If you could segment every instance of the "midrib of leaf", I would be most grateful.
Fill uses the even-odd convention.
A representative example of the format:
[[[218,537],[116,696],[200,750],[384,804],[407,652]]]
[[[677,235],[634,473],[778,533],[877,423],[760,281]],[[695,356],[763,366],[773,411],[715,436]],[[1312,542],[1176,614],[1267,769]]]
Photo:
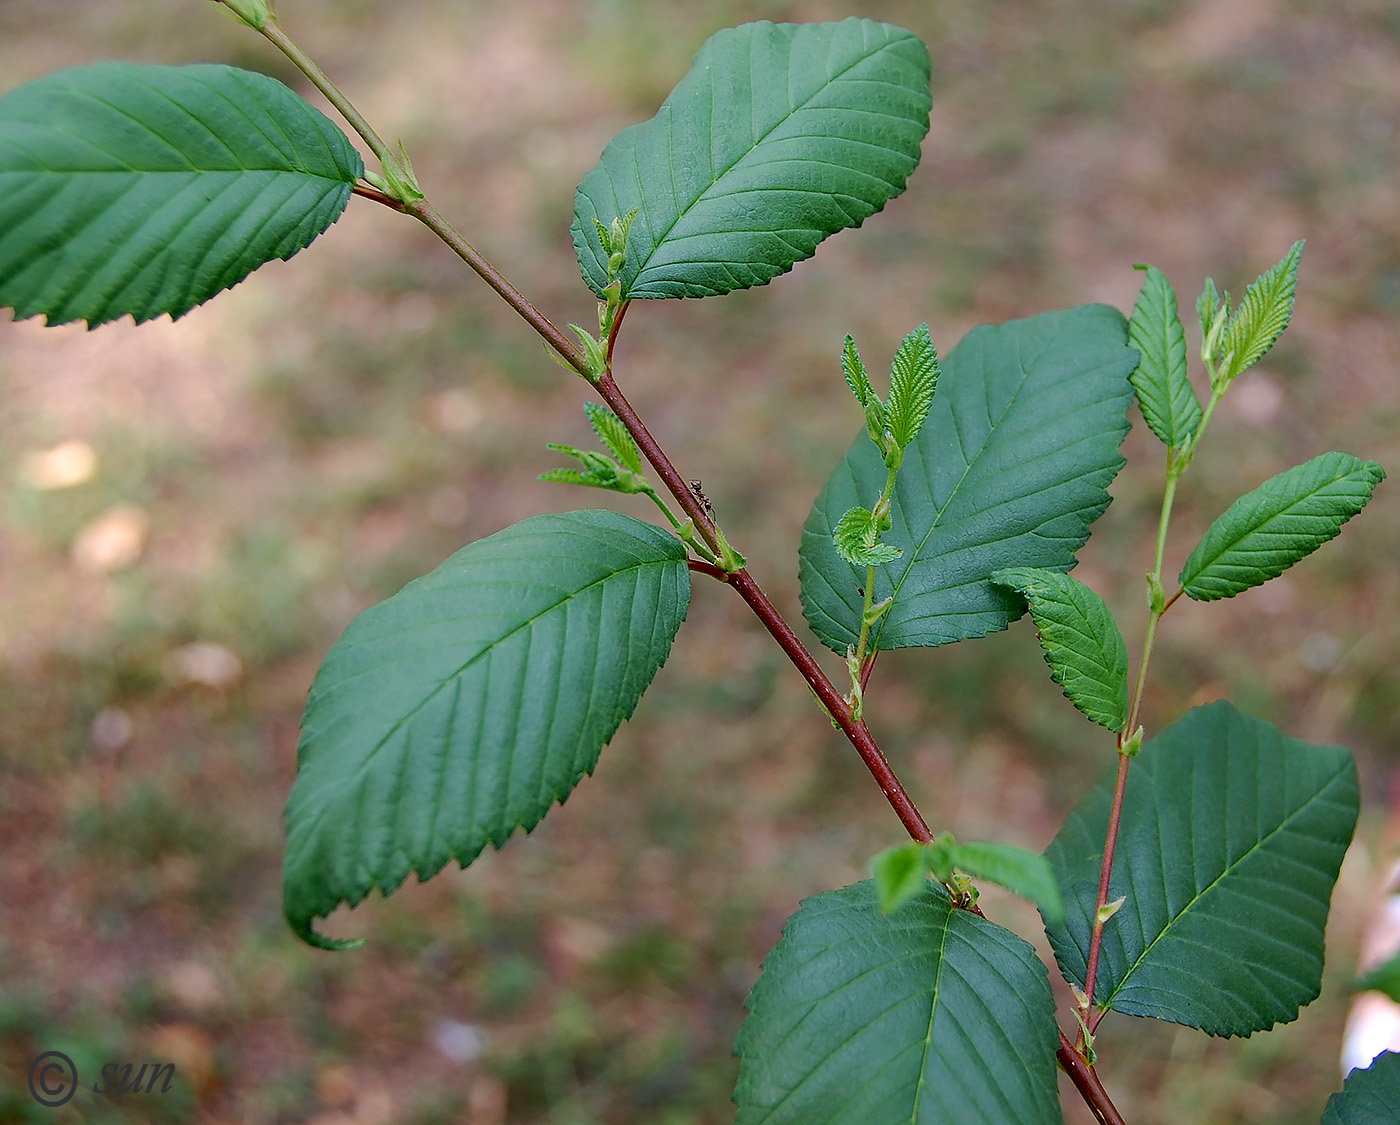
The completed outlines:
[[[850,72],[888,48],[888,42],[875,52],[861,57],[835,75],[830,77],[800,104],[790,108],[788,114],[777,121],[761,136],[755,139],[748,150],[744,151],[716,175],[711,163],[712,184],[682,207],[677,206],[677,215],[659,237],[654,238],[652,249],[645,259],[640,259],[634,279],[638,278],[677,224],[701,202],[707,199],[722,179],[738,167],[775,132],[811,103],[815,98]],[[672,127],[669,115],[666,126],[668,152],[672,150]],[[645,181],[640,174],[640,166],[637,165],[639,173],[637,183],[642,188],[644,205],[648,203],[645,193]],[[614,199],[618,199],[618,193],[609,174]],[[752,39],[749,52],[751,71],[753,63]],[[714,127],[712,123],[710,132],[712,154],[713,148]],[[713,70],[711,70],[711,103],[713,106]],[[714,197],[718,198],[739,193],[725,192]],[[633,145],[633,160],[636,165],[636,146]],[[754,98],[750,96],[751,120]],[[672,163],[671,172],[674,186],[674,167]],[[832,45],[828,44],[828,59]],[[789,67],[792,55],[789,51]],[[882,85],[893,85],[882,81]]]
[[[620,575],[641,570],[644,566],[660,564],[643,562],[611,572],[560,599],[492,642],[447,676],[405,715],[398,720],[369,752],[351,776],[358,779],[388,742],[443,690],[451,683],[458,681],[473,665],[522,631],[532,626],[538,620],[607,581]],[[340,681],[340,687],[376,670],[367,669]],[[417,631],[415,625],[399,631],[400,633]],[[315,817],[318,823],[324,814],[324,809]],[[590,688],[590,703],[593,692]]]
[[[1132,976],[1148,957],[1157,944],[1165,938],[1179,922],[1221,882],[1275,836],[1284,831],[1316,802],[1322,800],[1327,792],[1344,771],[1338,770],[1332,774],[1318,791],[1272,830],[1261,838],[1237,859],[1233,861],[1208,885],[1192,898],[1188,904],[1171,919],[1158,935],[1129,966],[1106,1002],[1106,1006],[1111,1007],[1113,1001],[1123,990]],[[1164,898],[1167,885],[1165,864],[1163,869],[1163,882]],[[1191,827],[1194,833],[1194,820]],[[1159,817],[1159,835],[1161,821]]]
[[[950,933],[953,915],[950,910],[945,918],[940,939],[939,949],[927,1030],[924,1042],[925,1048],[914,1095],[909,1125],[917,1125],[920,1102],[927,1085],[927,1065],[931,1052],[934,1028],[937,1017],[947,940]]]
[[[1221,558],[1229,553],[1274,555],[1280,549],[1263,544],[1250,548],[1241,546],[1245,539],[1257,536],[1281,536],[1291,541],[1300,539],[1299,533],[1284,530],[1270,531],[1270,527],[1279,521],[1287,519],[1320,520],[1329,525],[1339,527],[1351,517],[1339,521],[1331,514],[1300,513],[1295,510],[1304,504],[1321,496],[1351,498],[1365,491],[1365,484],[1348,480],[1367,467],[1364,461],[1359,466],[1325,480],[1307,493],[1288,503],[1287,507],[1265,518],[1256,525],[1248,525],[1231,540],[1226,541],[1219,551],[1201,563],[1197,571],[1196,579],[1209,568],[1218,564]],[[1245,514],[1251,520],[1263,509],[1269,508],[1270,498],[1266,495],[1260,495],[1255,507]],[[1358,486],[1343,493],[1328,493],[1329,489],[1344,482]]]
[[[845,981],[836,989],[819,998],[817,1002],[826,1001],[861,982],[867,977],[885,970],[891,966],[916,957],[923,951],[911,943],[901,956],[869,967],[863,972]],[[829,1055],[814,1061],[811,1067],[798,1082],[791,1086],[771,1108],[771,1112],[775,1112],[805,1086],[830,1057]],[[823,948],[821,953],[828,955],[846,945],[863,942],[869,935],[864,931],[849,937],[837,944]],[[797,1032],[802,1021],[798,1020],[784,1037],[775,1044],[775,1050],[783,1045]],[[946,938],[952,915],[944,925],[944,933],[940,950],[946,945]],[[936,977],[935,984],[935,1011],[938,981]],[[941,979],[942,962],[940,957],[939,974]],[[880,1015],[891,1010],[887,1008]]]
[[[955,486],[950,490],[944,505],[940,509],[935,505],[936,515],[927,532],[912,551],[909,561],[899,579],[893,586],[892,596],[897,606],[900,591],[935,531],[940,526],[944,514],[951,506],[973,468],[985,451],[1008,412],[1017,401],[1029,378],[1029,364],[1020,357],[1018,348],[1018,359],[1023,375],[1002,410],[994,420],[988,412],[989,426],[987,435],[971,460],[965,457],[966,465]],[[966,448],[958,424],[956,412],[950,407],[949,417],[958,440],[960,453]],[[870,642],[872,649],[876,648],[890,617],[887,613],[882,619],[877,631]],[[1040,347],[1031,363],[1039,359],[1050,346],[1049,341]],[[930,497],[932,501],[932,471],[929,475]]]
[[[293,167],[263,167],[244,164],[218,133],[201,118],[163,91],[138,77],[132,82],[160,98],[196,123],[203,134],[220,144],[230,157],[231,166],[218,168],[196,166],[176,143],[172,142],[150,124],[124,108],[82,88],[65,88],[64,93],[99,105],[128,120],[159,141],[186,164],[186,168],[143,169],[99,145],[90,137],[78,135],[55,125],[46,125],[50,130],[102,153],[131,174],[144,177],[172,175],[183,176],[229,174],[244,172],[263,172],[345,183],[340,179],[305,170],[305,161],[300,159],[297,145],[278,125],[286,147],[285,152],[246,111],[223,91],[205,83],[198,83],[207,94],[217,97],[232,108],[262,139],[271,151],[293,163]],[[56,175],[119,175],[121,170],[112,168],[54,168],[45,166],[41,170]],[[320,130],[314,131],[333,167],[337,161]],[[29,151],[13,141],[8,141],[22,151]]]

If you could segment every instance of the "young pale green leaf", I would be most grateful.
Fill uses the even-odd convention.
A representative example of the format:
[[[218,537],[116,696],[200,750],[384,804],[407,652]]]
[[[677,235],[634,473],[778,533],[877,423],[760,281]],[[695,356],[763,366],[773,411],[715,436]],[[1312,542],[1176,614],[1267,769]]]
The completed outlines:
[[[952,908],[946,892],[932,885],[893,915],[881,912],[874,884],[867,881],[807,899],[789,920],[746,1004],[750,1012],[734,1045],[741,1067],[735,1093],[738,1125],[867,1125],[894,1121],[916,1125],[1061,1125],[1055,1057],[1058,1042],[1053,999],[1044,967],[1028,944],[1012,933],[969,912]]]
[[[590,423],[602,444],[612,453],[619,463],[635,473],[641,473],[643,469],[642,456],[633,438],[619,418],[604,406],[590,402],[585,404],[584,409]]]
[[[902,342],[893,360],[887,410],[889,431],[901,449],[908,446],[924,423],[933,399],[939,375],[938,356],[932,342],[927,324],[923,324]]]
[[[471,545],[352,622],[325,660],[310,691],[298,753],[298,775],[286,805],[288,840],[284,868],[284,911],[295,932],[313,944],[335,947],[311,926],[342,903],[355,905],[375,888],[388,895],[412,872],[425,881],[452,859],[468,864],[488,843],[500,847],[518,827],[528,831],[592,769],[602,747],[632,710],[666,656],[689,605],[690,583],[683,545],[672,535],[632,518],[601,510],[531,518]]]
[[[1353,986],[1356,991],[1378,991],[1400,1005],[1400,952],[1387,961],[1377,966],[1358,979]]]
[[[1061,572],[1019,566],[994,572],[992,581],[1016,590],[1026,598],[1053,681],[1062,687],[1065,695],[1087,718],[1119,733],[1128,721],[1127,646],[1109,609],[1093,590]]]
[[[995,570],[1020,565],[1069,570],[1092,522],[1109,504],[1107,488],[1124,462],[1117,450],[1126,431],[1136,353],[1127,346],[1126,322],[1118,311],[1096,304],[974,330],[942,360],[942,372],[927,422],[906,451],[893,496],[892,529],[882,534],[883,543],[904,549],[903,558],[879,573],[874,599],[895,598],[871,640],[880,649],[949,643],[1002,629],[1026,611],[1022,597],[990,580]],[[846,510],[881,493],[889,473],[877,449],[861,436],[829,478],[805,523],[799,563],[804,615],[822,641],[842,655],[859,637],[863,603],[857,589],[865,580],[834,547],[831,533]]]
[[[1326,1105],[1320,1125],[1394,1125],[1397,1109],[1400,1104],[1400,1053],[1386,1051],[1378,1055],[1367,1068],[1354,1070],[1347,1076],[1343,1089],[1332,1096]]]
[[[1341,526],[1365,507],[1385,473],[1379,464],[1339,452],[1328,452],[1273,477],[1258,488],[1238,499],[1213,523],[1185,563],[1179,579],[1186,595],[1203,602],[1230,597],[1277,576],[1339,533]]]
[[[85,321],[91,326],[130,314],[138,323],[166,313],[177,318],[274,258],[289,258],[332,224],[346,207],[354,181],[365,171],[360,156],[337,126],[290,90],[270,77],[221,65],[162,67],[110,62],[56,72],[0,97],[0,306],[13,308],[18,319],[43,314],[50,324]]]
[[[920,894],[926,888],[928,871],[924,844],[909,843],[880,852],[871,861],[871,872],[881,910],[885,913],[891,913]]]
[[[577,190],[572,236],[584,279],[601,297],[608,282],[608,257],[592,226],[637,209],[621,278],[623,299],[702,297],[763,284],[810,256],[825,236],[860,223],[901,192],[918,159],[930,116],[929,61],[924,46],[913,34],[891,25],[853,18],[839,23],[775,24],[763,21],[717,32],[700,50],[690,70],[650,121],[631,127],[614,138]]]
[[[1265,355],[1287,326],[1292,315],[1298,270],[1305,242],[1299,239],[1279,263],[1258,278],[1248,287],[1239,307],[1227,325],[1219,350],[1221,357],[1228,360],[1222,376],[1228,381],[1255,364]]]
[[[1192,711],[1144,745],[1129,774],[1108,898],[1126,897],[1123,906],[1104,927],[1095,1003],[1121,1012],[1176,1022],[1220,1036],[1247,1035],[1291,1019],[1320,992],[1326,922],[1332,890],[1358,815],[1359,793],[1356,769],[1346,748],[1307,744],[1220,701]],[[1046,925],[1062,974],[1083,985],[1116,767],[1069,817],[1046,853],[1067,901],[1067,921]]]
[[[1144,419],[1151,430],[1168,448],[1183,449],[1189,445],[1203,416],[1201,404],[1188,378],[1187,350],[1175,292],[1161,271],[1152,266],[1137,266],[1146,272],[1141,291],[1129,323],[1129,343],[1140,351],[1139,363],[1131,378]]]
[[[1204,284],[1203,290],[1198,299],[1196,307],[1203,344],[1208,341],[1217,317],[1221,310],[1221,297],[1213,278],[1208,277]],[[1227,292],[1224,297],[1224,313],[1228,316],[1230,300]]]
[[[868,374],[856,348],[853,337],[848,334],[845,338],[842,355],[842,367],[845,378],[857,401],[864,407],[873,399],[878,401],[878,396],[874,391],[869,379]]]
[[[1031,900],[1039,907],[1047,922],[1062,923],[1065,913],[1061,893],[1051,866],[1043,856],[1013,845],[1003,843],[972,841],[955,846],[953,857],[954,865],[973,877],[986,880]]]
[[[866,567],[888,563],[900,557],[901,550],[877,542],[881,531],[871,510],[857,506],[846,512],[833,532],[834,546],[852,566]]]

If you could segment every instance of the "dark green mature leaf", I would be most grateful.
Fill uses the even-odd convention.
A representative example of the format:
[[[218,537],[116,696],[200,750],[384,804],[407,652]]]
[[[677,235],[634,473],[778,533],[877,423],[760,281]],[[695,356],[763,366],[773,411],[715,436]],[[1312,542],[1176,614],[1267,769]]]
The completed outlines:
[[[1065,696],[1087,717],[1115,732],[1121,731],[1128,720],[1127,647],[1113,616],[1101,598],[1092,589],[1063,573],[1021,566],[994,572],[992,581],[1015,589],[1027,599],[1053,681],[1063,687]]]
[[[1067,571],[1109,499],[1107,487],[1124,463],[1117,450],[1126,432],[1135,352],[1127,346],[1125,318],[1108,306],[1090,305],[974,330],[945,358],[929,418],[905,454],[893,496],[893,529],[882,534],[882,542],[905,550],[903,558],[878,574],[874,598],[896,597],[871,639],[879,649],[944,644],[1001,630],[1026,611],[1022,597],[990,580],[996,570],[1020,564]],[[866,577],[842,558],[830,541],[833,528],[848,509],[880,495],[888,475],[880,453],[862,435],[839,464],[816,501],[804,527],[800,563],[804,615],[822,641],[841,654],[858,639],[863,603],[858,590]]]
[[[939,372],[937,352],[933,345],[926,323],[907,336],[898,349],[893,361],[887,410],[889,430],[901,450],[909,445],[926,419],[936,388]]]
[[[788,922],[747,1002],[750,1013],[735,1043],[741,1069],[735,1093],[738,1125],[869,1125],[888,1122],[937,1125],[1057,1125],[1062,1121],[1057,1092],[1055,1053],[1059,1041],[1046,971],[1029,945],[1010,932],[969,912],[953,909],[942,888],[931,887],[894,914],[881,913],[873,885],[869,880],[806,900]]]
[[[273,258],[289,258],[333,223],[345,208],[354,182],[364,171],[360,156],[337,126],[282,84],[266,76],[225,66],[161,67],[110,62],[57,72],[0,97],[0,306],[12,307],[19,319],[43,313],[50,324],[82,320],[94,325],[130,314],[138,323],[166,313],[177,318]]]
[[[1337,535],[1342,525],[1364,508],[1385,473],[1379,464],[1339,452],[1328,452],[1278,475],[1236,501],[1212,524],[1183,567],[1179,578],[1186,595],[1203,602],[1233,596],[1275,577]]]
[[[1108,898],[1126,900],[1104,929],[1095,1004],[1126,1013],[1177,1022],[1220,1036],[1246,1035],[1295,1018],[1300,1008],[1319,995],[1324,952],[1324,933],[1332,890],[1358,815],[1359,791],[1353,758],[1344,747],[1308,744],[1220,702],[1193,710],[1143,747],[1129,773]],[[1083,985],[1116,769],[1073,811],[1047,853],[1067,900],[1067,922],[1046,927],[1066,978]]]
[[[1305,242],[1299,239],[1281,261],[1250,284],[1240,305],[1225,330],[1218,354],[1229,359],[1223,373],[1226,380],[1230,379],[1257,363],[1271,347],[1287,326],[1292,315],[1298,270]]]
[[[710,296],[765,283],[809,256],[827,235],[859,224],[901,193],[918,160],[930,113],[929,62],[924,45],[906,30],[869,20],[849,19],[839,23],[775,24],[763,21],[717,32],[700,50],[690,70],[650,121],[631,127],[613,139],[578,188],[572,234],[584,279],[600,297],[608,283],[607,256],[593,226],[637,209],[620,278],[623,299]]]
[[[1144,419],[1154,434],[1170,448],[1184,449],[1192,439],[1203,415],[1202,407],[1188,377],[1187,350],[1175,292],[1161,271],[1152,266],[1138,266],[1146,272],[1140,294],[1129,322],[1129,343],[1140,352],[1140,361],[1132,381]]]
[[[466,865],[489,843],[501,847],[518,826],[529,830],[593,768],[601,751],[663,663],[688,607],[690,586],[683,545],[653,525],[602,510],[530,518],[464,548],[431,573],[358,617],[331,650],[314,682],[303,721],[297,777],[287,804],[288,842],[284,868],[284,911],[297,934],[314,944],[331,945],[311,925],[341,903],[356,904],[375,888],[388,895],[412,872],[427,880],[453,858]]]
[[[1327,1103],[1320,1125],[1394,1125],[1400,1101],[1400,1054],[1388,1051],[1381,1053],[1365,1070],[1354,1070],[1347,1076],[1343,1089],[1332,1096]]]

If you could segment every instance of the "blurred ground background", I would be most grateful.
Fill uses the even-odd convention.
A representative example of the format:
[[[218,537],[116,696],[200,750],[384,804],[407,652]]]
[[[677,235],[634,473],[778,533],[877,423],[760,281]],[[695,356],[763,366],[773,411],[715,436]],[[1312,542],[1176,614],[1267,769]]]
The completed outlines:
[[[731,1042],[760,961],[801,897],[861,878],[870,854],[901,839],[897,821],[765,636],[726,590],[699,582],[689,621],[653,689],[564,808],[501,852],[328,923],[370,944],[340,956],[302,948],[279,918],[280,807],[293,776],[298,714],[320,657],[352,616],[467,543],[525,516],[602,500],[532,480],[557,462],[546,441],[585,442],[584,387],[551,365],[530,333],[423,230],[358,198],[320,243],[179,321],[99,329],[0,325],[0,1121],[675,1124],[730,1121]],[[281,0],[283,20],[388,136],[405,138],[430,197],[558,323],[592,319],[567,236],[574,186],[615,131],[652,113],[709,32],[745,19],[889,18],[922,34],[935,58],[935,113],[922,164],[903,198],[769,287],[719,300],[636,307],[618,350],[619,379],[684,472],[700,479],[761,582],[797,621],[795,547],[810,500],[860,424],[836,363],[847,330],[875,367],[923,319],[944,351],[971,325],[1099,299],[1130,309],[1144,260],[1164,268],[1189,310],[1207,272],[1237,293],[1300,236],[1309,239],[1294,328],[1232,394],[1180,495],[1171,569],[1230,498],[1289,465],[1337,447],[1400,469],[1400,4],[1389,2],[986,0],[644,3],[639,0]],[[1363,915],[1378,895],[1386,785],[1400,725],[1400,491],[1392,480],[1340,540],[1267,587],[1218,606],[1179,605],[1164,625],[1145,717],[1150,734],[1193,704],[1224,695],[1295,734],[1354,747],[1369,803],[1335,903],[1324,995],[1293,1026],[1235,1043],[1118,1016],[1101,1029],[1104,1077],[1131,1122],[1313,1122],[1339,1080],[1336,1055]],[[1050,685],[1028,626],[977,643],[882,658],[871,694],[873,726],[933,825],[1042,848],[1113,755]],[[220,61],[261,69],[304,88],[276,53],[201,0],[0,0],[0,89],[100,56],[152,62]],[[1159,449],[1139,422],[1125,446],[1131,461],[1077,573],[1115,606],[1136,653],[1161,470]],[[23,1092],[26,1067],[38,1049],[65,1049],[91,1074],[104,1059],[177,1060],[182,1093],[40,1111]],[[1031,911],[991,894],[993,915],[1032,936]]]

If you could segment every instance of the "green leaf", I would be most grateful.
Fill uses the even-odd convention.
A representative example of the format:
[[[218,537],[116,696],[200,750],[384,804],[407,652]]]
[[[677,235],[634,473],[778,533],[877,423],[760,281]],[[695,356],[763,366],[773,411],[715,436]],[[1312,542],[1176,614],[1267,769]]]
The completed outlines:
[[[643,469],[641,454],[633,438],[619,418],[604,406],[590,402],[585,404],[584,409],[589,421],[602,444],[611,452],[618,462],[635,473],[641,473]]]
[[[683,544],[655,526],[603,510],[531,518],[464,548],[430,574],[357,617],[332,649],[314,680],[303,721],[296,780],[287,803],[288,842],[284,868],[284,911],[295,932],[314,945],[335,945],[313,932],[312,922],[343,903],[355,905],[374,888],[388,895],[412,872],[425,881],[452,859],[467,865],[488,843],[500,848],[518,826],[528,831],[594,767],[601,748],[629,715],[666,656],[689,603],[690,585]]]
[[[878,543],[880,529],[873,514],[870,510],[857,506],[846,512],[833,532],[835,547],[852,566],[865,567],[887,563],[900,557],[901,552],[897,549]]]
[[[1326,1105],[1320,1125],[1393,1125],[1396,1118],[1396,1107],[1400,1105],[1400,1055],[1389,1050],[1377,1056],[1367,1069],[1353,1070],[1347,1077],[1342,1090],[1331,1097]]]
[[[1029,945],[1010,932],[969,912],[953,909],[943,889],[931,886],[895,914],[881,913],[874,884],[866,881],[807,899],[790,918],[746,1004],[750,1012],[734,1045],[741,1067],[735,1094],[738,1125],[866,1125],[889,1122],[936,1125],[1060,1125],[1062,1119],[1057,1091],[1054,1004],[1045,969]]]
[[[1330,896],[1358,814],[1359,794],[1356,769],[1346,748],[1303,743],[1221,701],[1192,711],[1145,745],[1129,772],[1108,898],[1125,897],[1124,905],[1105,926],[1094,1002],[1120,1012],[1178,1022],[1220,1036],[1247,1035],[1291,1019],[1319,993]],[[1067,900],[1067,922],[1046,927],[1065,978],[1083,985],[1116,767],[1070,816],[1046,853]]]
[[[1092,522],[1109,504],[1107,488],[1124,462],[1117,450],[1126,431],[1136,353],[1127,346],[1126,323],[1118,311],[1096,304],[974,330],[946,357],[928,420],[906,452],[893,495],[892,528],[881,541],[904,550],[904,557],[877,575],[875,601],[894,595],[894,603],[871,639],[877,649],[943,644],[1000,630],[1026,611],[1022,597],[990,580],[995,570],[1020,565],[1069,570]],[[889,474],[879,451],[859,438],[825,484],[804,526],[800,563],[804,615],[822,641],[842,655],[858,639],[863,602],[856,589],[865,581],[837,551],[830,536],[846,510],[881,493]]]
[[[845,338],[842,356],[842,367],[844,376],[857,401],[864,407],[873,400],[879,402],[879,396],[874,392],[865,367],[855,346],[853,337],[848,334]]]
[[[608,257],[592,225],[637,209],[621,278],[623,299],[709,296],[763,284],[810,256],[825,236],[861,223],[899,193],[918,162],[930,112],[929,63],[924,45],[906,30],[869,20],[849,19],[839,23],[775,24],[764,21],[718,32],[699,50],[690,70],[652,119],[616,136],[578,188],[572,234],[583,277],[600,298],[608,281]]]
[[[928,324],[923,324],[902,342],[893,360],[888,405],[888,429],[901,449],[908,446],[924,423],[931,405],[939,376],[938,358],[929,333]]]
[[[1188,378],[1187,350],[1175,292],[1161,271],[1152,266],[1137,266],[1146,271],[1141,292],[1129,322],[1129,343],[1140,352],[1140,362],[1131,378],[1144,419],[1154,434],[1170,448],[1183,449],[1188,447],[1203,416],[1201,404]]]
[[[1380,992],[1396,1003],[1400,1005],[1400,952],[1387,961],[1377,966],[1358,979],[1352,987],[1357,991],[1368,991],[1372,990]]]
[[[0,97],[0,307],[13,307],[17,319],[44,314],[51,325],[79,320],[95,325],[130,314],[138,323],[166,313],[177,318],[274,258],[289,258],[338,219],[364,166],[359,155],[336,125],[279,82],[263,75],[219,65],[164,67],[110,62],[56,72]]]
[[[1067,698],[1087,717],[1115,732],[1121,732],[1128,719],[1127,647],[1113,616],[1101,598],[1087,586],[1060,572],[1018,566],[994,572],[992,581],[1015,589],[1027,599],[1053,681],[1062,687]]]
[[[1255,364],[1271,347],[1287,326],[1292,315],[1298,270],[1305,242],[1299,239],[1278,264],[1255,280],[1247,289],[1239,307],[1226,328],[1219,352],[1229,362],[1223,373],[1226,382]]]
[[[920,894],[926,888],[928,869],[924,845],[917,843],[911,843],[888,849],[876,855],[871,862],[871,872],[882,912],[891,913]]]
[[[1064,905],[1054,872],[1045,857],[1016,846],[1004,843],[971,841],[956,846],[953,853],[954,865],[973,877],[989,881],[1035,902],[1048,922],[1062,923],[1064,916]]]
[[[1185,594],[1199,602],[1231,597],[1277,576],[1338,534],[1342,525],[1363,509],[1386,474],[1379,464],[1339,452],[1329,452],[1279,474],[1237,500],[1213,523],[1185,563],[1179,578]]]

